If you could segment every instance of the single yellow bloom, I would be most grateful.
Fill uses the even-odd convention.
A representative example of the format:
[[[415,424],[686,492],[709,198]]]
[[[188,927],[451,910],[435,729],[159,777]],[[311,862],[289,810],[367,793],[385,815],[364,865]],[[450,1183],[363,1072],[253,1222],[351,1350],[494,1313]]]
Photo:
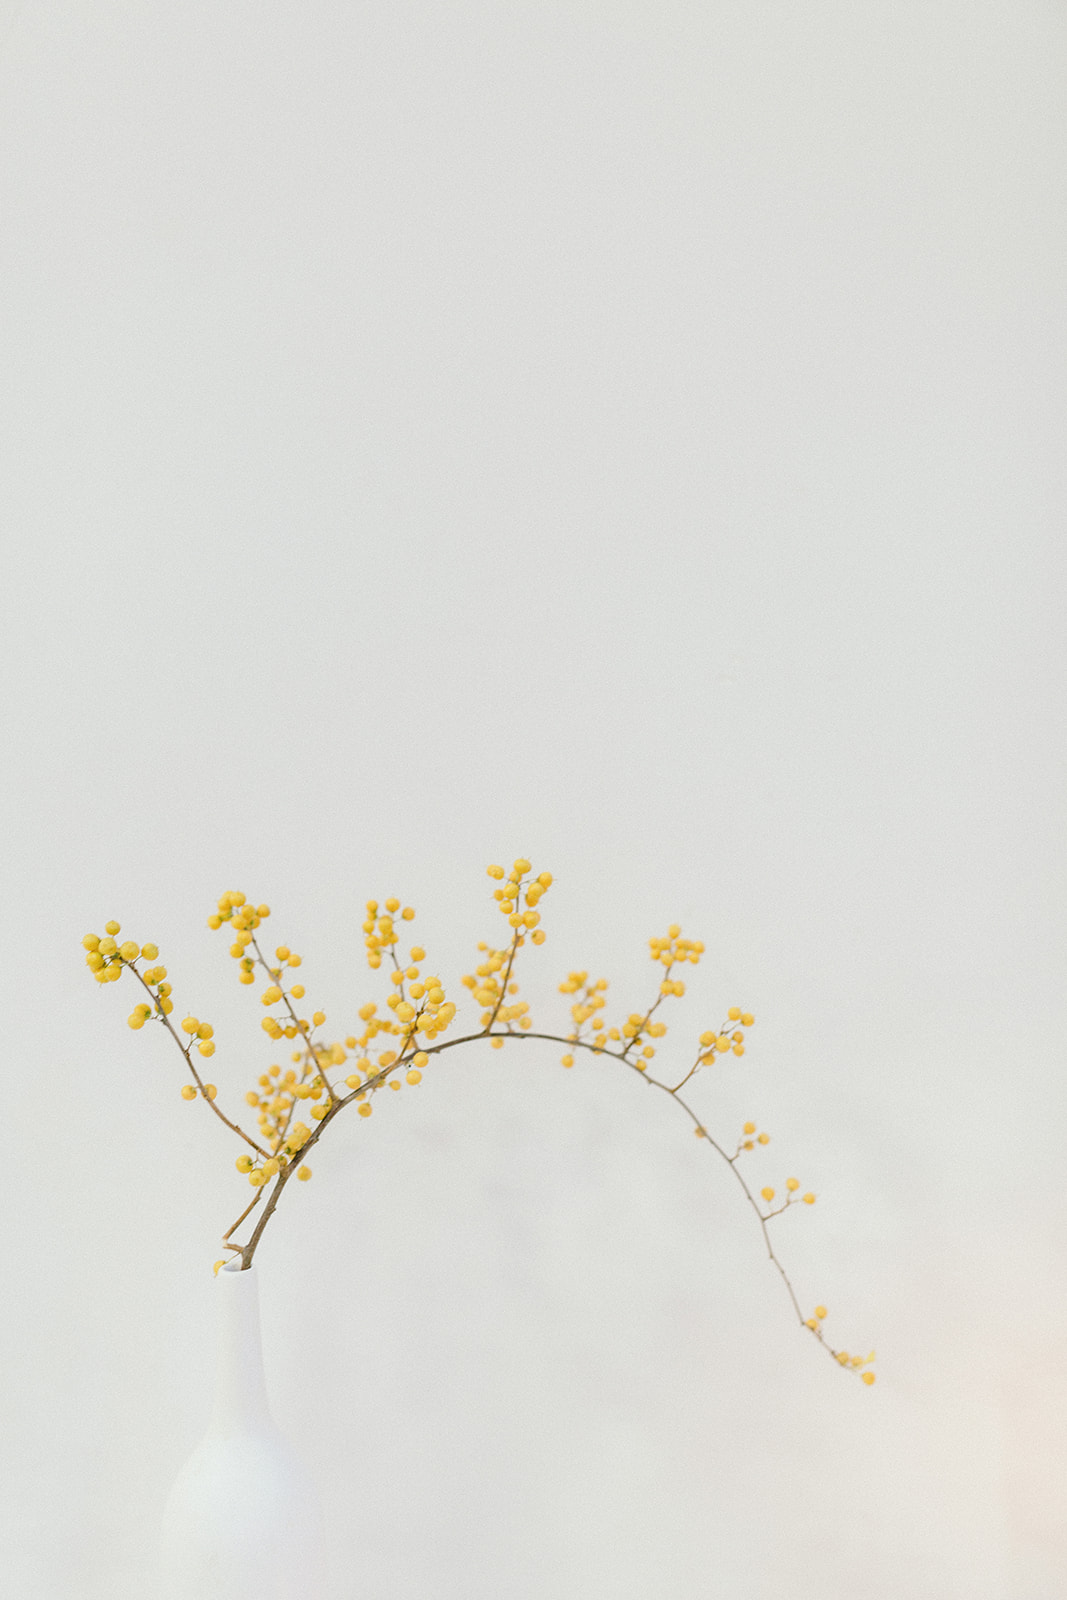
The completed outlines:
[[[299,1181],[308,1181],[312,1175],[312,1169],[305,1165],[301,1165],[297,1170],[297,1177]]]
[[[185,1085],[181,1090],[182,1097],[187,1100],[192,1100],[196,1098],[197,1090],[194,1085]]]
[[[765,1201],[769,1202],[773,1200],[775,1196],[775,1190],[770,1187],[765,1187],[761,1190],[761,1194]]]

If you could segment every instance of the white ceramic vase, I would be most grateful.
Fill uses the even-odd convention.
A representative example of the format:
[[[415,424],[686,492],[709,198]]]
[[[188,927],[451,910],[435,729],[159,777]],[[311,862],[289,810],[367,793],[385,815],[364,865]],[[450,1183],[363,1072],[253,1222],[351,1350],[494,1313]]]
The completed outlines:
[[[324,1519],[311,1481],[269,1414],[264,1378],[256,1269],[243,1271],[223,1267],[214,1283],[219,1302],[215,1403],[207,1433],[183,1467],[170,1494],[162,1521],[159,1600],[321,1600]]]

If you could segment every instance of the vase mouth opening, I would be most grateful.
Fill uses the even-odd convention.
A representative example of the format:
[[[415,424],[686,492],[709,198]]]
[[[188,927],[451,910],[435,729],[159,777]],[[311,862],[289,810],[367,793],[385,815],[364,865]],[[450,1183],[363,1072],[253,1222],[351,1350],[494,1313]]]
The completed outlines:
[[[243,1267],[239,1256],[224,1264],[220,1269],[219,1275],[228,1274],[237,1274],[243,1272],[250,1273],[254,1271],[254,1264],[249,1264],[249,1267]]]

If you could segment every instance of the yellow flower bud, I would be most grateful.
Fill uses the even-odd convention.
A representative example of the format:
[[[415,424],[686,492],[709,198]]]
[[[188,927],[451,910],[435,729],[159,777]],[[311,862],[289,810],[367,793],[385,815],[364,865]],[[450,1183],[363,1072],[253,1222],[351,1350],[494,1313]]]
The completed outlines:
[[[761,1191],[761,1195],[764,1200],[768,1202],[772,1201],[775,1196],[775,1190],[770,1187],[764,1187]]]
[[[182,1097],[187,1100],[192,1100],[196,1098],[197,1094],[197,1088],[193,1085],[185,1085],[181,1090]]]
[[[358,1106],[358,1114],[363,1117],[369,1117],[372,1113],[372,1107],[370,1103],[364,1102]]]
[[[217,1095],[217,1088],[214,1084],[206,1083],[203,1088],[203,1094],[208,1100],[213,1101]]]
[[[121,931],[120,924],[116,921],[108,921],[105,926],[105,930],[107,934],[112,936],[116,935]]]
[[[253,1165],[252,1159],[248,1154],[243,1154],[237,1158],[235,1164],[238,1171],[242,1173],[246,1173],[250,1171]]]
[[[215,1053],[215,1044],[213,1040],[208,1039],[200,1043],[198,1047],[200,1054],[204,1057],[209,1057]]]
[[[95,952],[101,942],[99,936],[93,934],[89,934],[83,937],[82,944],[86,951]]]
[[[296,1175],[299,1181],[308,1181],[312,1175],[312,1169],[305,1165],[301,1165],[297,1170]]]
[[[199,1026],[198,1019],[192,1016],[187,1016],[180,1024],[182,1031],[187,1034],[192,1035],[196,1033]]]
[[[136,942],[130,940],[123,943],[119,949],[119,953],[125,961],[130,962],[135,961],[140,953],[140,949]]]
[[[826,1318],[828,1314],[827,1308],[823,1305],[817,1305],[815,1309],[814,1314],[820,1321]]]

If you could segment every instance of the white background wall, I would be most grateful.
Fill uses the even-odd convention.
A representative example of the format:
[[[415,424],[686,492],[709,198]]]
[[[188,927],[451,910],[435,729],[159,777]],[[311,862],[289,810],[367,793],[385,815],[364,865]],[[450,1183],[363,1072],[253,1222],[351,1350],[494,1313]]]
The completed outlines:
[[[275,1412],[314,1467],[335,1518],[344,1599],[1047,1600],[1067,1583],[1067,1277],[1063,1264],[1064,11],[1057,4],[532,0],[36,1],[2,15],[3,760],[5,1071],[2,1571],[18,1600],[132,1600],[147,1593],[155,1518],[206,1417],[216,1239],[248,1194],[221,1126],[177,1096],[183,1071],[162,1037],[125,1028],[131,995],[90,982],[78,941],[110,917],[162,947],[180,1005],[216,1022],[214,1075],[231,1105],[274,1053],[206,915],[227,886],[266,901],[340,1034],[384,987],[363,965],[359,924],[367,895],[412,900],[434,964],[454,985],[497,924],[483,867],[524,853],[557,876],[524,989],[542,1026],[566,1018],[557,982],[575,965],[607,976],[622,1014],[651,992],[646,940],[676,919],[708,945],[668,1041],[678,1055],[735,1000],[758,1015],[749,1054],[694,1096],[725,1139],[751,1114],[775,1135],[754,1174],[798,1174],[821,1198],[777,1225],[803,1304],[826,1300],[836,1342],[880,1354],[873,1390],[842,1374],[797,1329],[747,1210],[670,1105],[592,1061],[565,1074],[551,1046],[458,1052],[370,1119],[340,1123],[259,1252]]]

